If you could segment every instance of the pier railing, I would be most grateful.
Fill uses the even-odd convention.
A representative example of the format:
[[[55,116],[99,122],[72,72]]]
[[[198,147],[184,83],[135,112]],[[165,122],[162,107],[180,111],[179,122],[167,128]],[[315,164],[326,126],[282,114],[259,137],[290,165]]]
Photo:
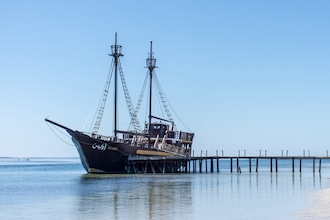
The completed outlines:
[[[213,155],[213,156],[220,157],[270,157],[268,156],[275,157],[290,157],[294,156],[303,157],[329,157],[329,150],[321,151],[305,150],[305,149],[300,151],[278,150],[232,150],[234,151],[217,150],[213,151],[203,150],[198,151],[194,150],[192,152],[191,157],[200,157],[205,156],[205,157]]]

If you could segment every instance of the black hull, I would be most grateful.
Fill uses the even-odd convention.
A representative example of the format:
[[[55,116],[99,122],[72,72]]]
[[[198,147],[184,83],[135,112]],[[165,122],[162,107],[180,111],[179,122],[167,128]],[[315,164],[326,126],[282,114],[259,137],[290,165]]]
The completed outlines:
[[[167,172],[177,172],[183,166],[185,166],[184,162],[190,154],[182,155],[167,150],[131,145],[129,141],[125,142],[123,140],[112,140],[108,137],[93,135],[88,135],[82,132],[75,131],[65,126],[45,118],[46,121],[67,131],[71,135],[73,143],[74,143],[79,154],[81,162],[85,170],[89,173],[137,173],[141,172],[145,173],[150,172],[158,172],[162,173]],[[177,162],[166,162],[168,158],[177,159]],[[148,163],[150,167],[148,169]]]
[[[69,131],[73,141],[77,149],[83,166],[87,172],[92,173],[125,173],[126,169],[127,161],[130,154],[134,154],[134,150],[129,149],[125,144],[118,143],[109,141],[104,141],[96,139],[84,134],[77,131]]]
[[[175,156],[175,155],[153,149],[147,148],[135,147],[125,143],[113,141],[107,141],[98,139],[85,134],[78,131],[67,130],[72,137],[72,141],[73,141],[77,149],[83,166],[88,173],[128,173],[137,172],[132,170],[129,166],[129,157],[139,156],[140,157],[145,156],[162,157]],[[171,172],[175,172],[182,166],[179,163],[175,168],[171,167]],[[163,172],[159,169],[153,170],[149,169],[144,171],[142,167],[143,172]],[[159,165],[158,163],[155,163],[155,167]]]

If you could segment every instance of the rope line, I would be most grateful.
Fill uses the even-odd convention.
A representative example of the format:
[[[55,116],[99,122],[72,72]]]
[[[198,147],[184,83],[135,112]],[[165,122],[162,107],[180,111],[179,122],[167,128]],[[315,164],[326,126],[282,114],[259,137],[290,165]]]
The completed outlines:
[[[52,127],[53,126],[48,125],[50,124],[48,122],[47,125],[51,130],[60,140],[68,145],[73,146],[75,145],[69,143],[62,138],[56,133]],[[56,130],[57,130],[65,136],[69,138],[71,137],[69,136],[57,128],[55,126]]]

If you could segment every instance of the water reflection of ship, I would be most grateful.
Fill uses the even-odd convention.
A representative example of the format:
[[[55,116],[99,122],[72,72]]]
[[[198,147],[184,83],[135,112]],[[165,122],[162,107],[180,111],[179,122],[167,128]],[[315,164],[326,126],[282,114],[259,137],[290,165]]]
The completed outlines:
[[[152,157],[174,157],[183,159],[190,157],[194,133],[190,132],[185,132],[176,130],[176,126],[169,110],[167,100],[161,88],[158,80],[155,74],[156,60],[153,55],[152,46],[151,41],[149,57],[146,60],[148,71],[143,88],[146,88],[147,80],[149,80],[149,98],[148,102],[149,108],[148,122],[145,123],[144,129],[141,128],[137,115],[139,111],[145,89],[143,89],[135,109],[133,106],[122,70],[120,59],[123,55],[121,46],[117,44],[117,33],[115,39],[115,45],[111,46],[113,60],[102,97],[92,132],[90,133],[73,130],[63,125],[46,118],[45,120],[49,123],[64,129],[70,134],[79,154],[83,166],[88,173],[123,173],[128,172],[127,167],[129,157],[141,157],[145,156]],[[114,134],[110,136],[99,135],[98,132],[100,127],[113,74],[114,76]],[[124,131],[119,129],[117,125],[118,115],[118,102],[117,98],[118,82],[120,76],[125,97],[128,107],[131,121],[129,129]],[[167,116],[167,119],[153,115],[152,107],[153,93],[153,83],[158,89],[158,94]],[[175,170],[179,169],[183,164],[178,164]],[[164,171],[162,167],[161,169],[156,169],[156,172]],[[160,165],[156,162],[153,167]],[[172,166],[169,171],[173,172]]]
[[[170,219],[174,216],[179,216],[192,217],[192,180],[190,175],[165,175],[157,176],[141,175],[137,176],[117,175],[95,175],[88,174],[83,175],[77,188],[80,195],[77,199],[77,206],[76,210],[81,210],[84,217],[96,217],[102,219],[110,218],[115,219]]]

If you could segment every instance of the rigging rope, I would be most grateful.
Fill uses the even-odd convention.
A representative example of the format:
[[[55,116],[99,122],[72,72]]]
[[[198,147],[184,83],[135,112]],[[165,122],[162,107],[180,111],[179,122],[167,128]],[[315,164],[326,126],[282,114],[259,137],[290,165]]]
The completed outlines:
[[[46,123],[47,125],[55,135],[56,136],[63,142],[67,144],[67,145],[74,146],[74,145],[69,143],[63,139],[53,130],[52,126],[48,123]],[[54,126],[56,129],[57,130],[65,136],[69,138],[71,137],[66,134],[67,133],[61,132],[63,131],[58,128]]]
[[[122,69],[120,60],[119,62],[118,60],[118,64],[120,76],[125,97],[127,106],[128,108],[129,114],[131,118],[131,125],[132,123],[135,131],[140,131],[142,130],[140,125],[131,99],[130,96],[126,82]]]
[[[140,94],[137,104],[135,108],[134,113],[136,116],[136,118],[138,114],[142,103],[145,91],[146,86],[148,81],[148,72],[145,77],[144,81]],[[128,130],[132,127],[130,126],[133,126],[133,121],[131,120]]]
[[[163,107],[167,115],[168,119],[169,120],[173,122],[173,119],[169,110],[167,106],[168,101],[166,101],[165,96],[165,95],[162,89],[159,81],[157,77],[156,73],[154,73],[154,79],[156,86],[157,87],[159,96],[161,101],[163,105]]]
[[[162,94],[164,98],[174,114],[186,129],[190,132],[192,132],[185,124],[177,114],[174,110],[167,98],[164,92],[162,92]],[[156,74],[154,75],[155,77],[153,78],[156,78],[158,86],[160,87],[161,91],[163,91],[159,82]]]
[[[113,63],[114,63],[112,60],[106,82],[104,86],[103,92],[98,105],[98,110],[95,114],[93,121],[94,121],[94,125],[93,128],[92,133],[97,134],[98,131],[101,124],[101,119],[102,121],[103,114],[105,107],[106,102],[109,91],[109,89],[111,82],[114,67]]]
[[[155,82],[154,84],[156,85],[154,85],[156,92],[158,96],[158,100],[157,98],[158,101],[160,112],[162,116],[162,118],[164,118],[165,120],[165,115],[163,110],[164,106],[164,104],[162,100],[161,94],[161,90],[160,92],[159,88]],[[171,121],[169,117],[168,116],[167,114],[167,119]],[[162,105],[163,103],[163,107]],[[155,74],[154,75],[155,77]]]

